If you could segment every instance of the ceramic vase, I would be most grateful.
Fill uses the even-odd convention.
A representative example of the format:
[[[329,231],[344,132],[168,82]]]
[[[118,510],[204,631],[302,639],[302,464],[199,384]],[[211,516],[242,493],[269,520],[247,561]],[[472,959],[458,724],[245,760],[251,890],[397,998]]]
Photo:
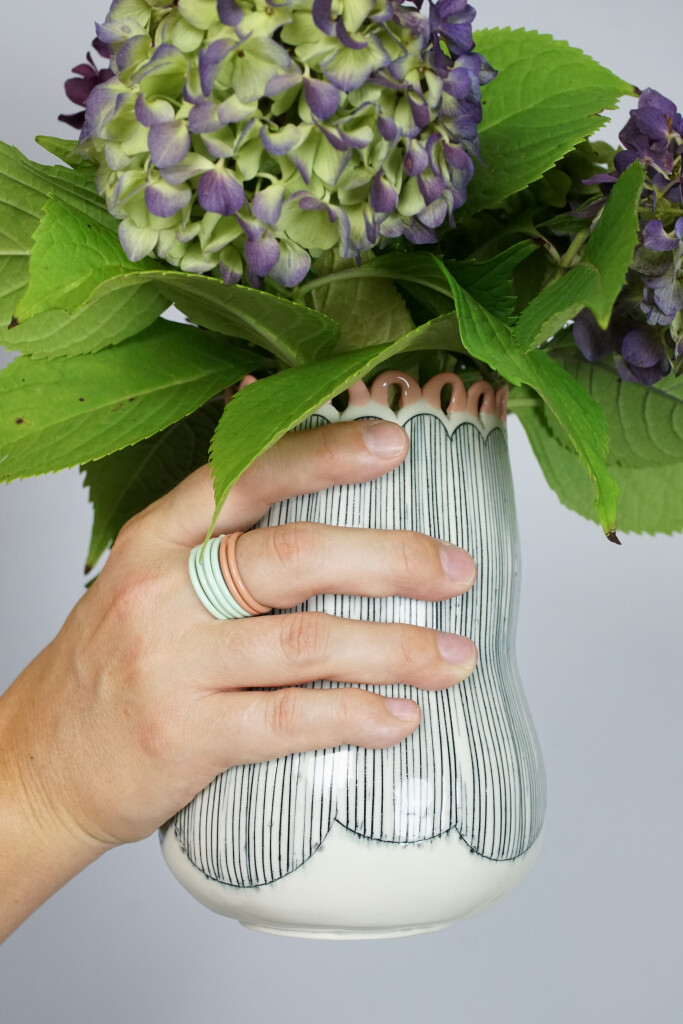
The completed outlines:
[[[480,652],[477,668],[467,680],[446,690],[429,692],[404,683],[366,687],[387,696],[410,697],[422,707],[422,724],[406,740],[387,750],[347,746],[292,755],[265,763],[235,767],[220,775],[168,824],[162,835],[163,856],[181,883],[205,905],[254,929],[305,938],[379,938],[433,931],[490,906],[518,884],[537,856],[545,806],[545,788],[541,757],[516,667],[514,649],[519,577],[518,543],[505,429],[505,394],[480,381],[467,390],[455,374],[439,374],[422,388],[403,372],[381,373],[369,390],[362,383],[352,386],[344,412],[328,403],[297,429],[369,416],[400,422],[410,436],[410,451],[402,466],[376,480],[296,497],[273,506],[259,527],[304,520],[343,526],[417,530],[466,548],[478,564],[478,577],[470,593],[436,604],[398,597],[378,598],[323,594],[297,607],[350,618],[411,623],[470,636]],[[319,680],[307,685],[320,689],[344,685],[341,681]]]

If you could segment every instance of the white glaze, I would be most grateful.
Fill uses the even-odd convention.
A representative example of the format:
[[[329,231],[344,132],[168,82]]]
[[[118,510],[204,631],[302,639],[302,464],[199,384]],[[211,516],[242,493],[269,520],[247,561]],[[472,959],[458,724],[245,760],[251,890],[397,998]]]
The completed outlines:
[[[274,883],[249,888],[221,885],[207,878],[185,858],[171,827],[162,839],[162,850],[167,863],[182,885],[198,900],[216,913],[235,918],[249,928],[292,937],[324,939],[361,939],[401,937],[442,929],[457,920],[490,908],[520,882],[535,862],[540,845],[540,837],[526,853],[510,861],[492,861],[474,854],[455,832],[422,843],[404,844],[379,843],[359,837],[335,822],[320,848],[303,866]]]

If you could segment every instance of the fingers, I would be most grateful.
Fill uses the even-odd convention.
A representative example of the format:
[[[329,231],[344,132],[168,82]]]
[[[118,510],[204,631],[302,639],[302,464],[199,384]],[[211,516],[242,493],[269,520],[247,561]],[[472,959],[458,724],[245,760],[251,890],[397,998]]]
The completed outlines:
[[[310,430],[288,433],[256,460],[234,485],[220,514],[216,532],[230,532],[247,529],[261,518],[271,504],[295,495],[318,491],[333,485],[366,481],[387,473],[401,463],[407,454],[409,443],[406,433],[396,424],[377,420],[333,424]],[[209,466],[195,472],[167,495],[141,514],[147,524],[168,540],[191,548],[203,539],[213,514],[214,498]]]
[[[374,597],[397,595],[428,601],[440,601],[463,593],[470,588],[476,575],[476,566],[470,555],[461,549],[423,534],[408,531],[360,529],[329,526],[313,523],[297,522],[253,531],[239,538],[235,549],[238,568],[248,590],[257,601],[270,607],[287,608],[297,605],[315,594],[328,593],[363,595]]]
[[[235,765],[274,759],[292,753],[350,744],[364,747],[385,748],[400,742],[418,726],[421,716],[419,707],[414,701],[392,699],[350,687],[326,690],[316,690],[296,687],[272,692],[235,693],[214,695],[205,705],[201,725],[202,746],[218,772]]]
[[[477,658],[476,646],[467,638],[417,626],[398,623],[377,623],[347,619],[318,612],[296,612],[284,615],[263,616],[224,623],[208,623],[196,626],[185,636],[181,656],[188,663],[182,667],[210,689],[219,690],[255,687],[279,687],[321,679],[381,685],[404,683],[428,689],[447,688],[460,682],[473,672]]]

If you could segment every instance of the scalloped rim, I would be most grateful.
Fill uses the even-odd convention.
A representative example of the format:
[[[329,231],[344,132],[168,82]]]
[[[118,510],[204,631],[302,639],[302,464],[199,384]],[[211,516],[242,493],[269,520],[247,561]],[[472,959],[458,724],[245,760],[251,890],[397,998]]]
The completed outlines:
[[[496,391],[487,381],[477,381],[467,389],[458,374],[445,372],[434,376],[423,387],[411,376],[400,370],[388,370],[378,375],[369,388],[363,381],[357,381],[348,389],[349,401],[347,408],[340,413],[330,401],[319,408],[316,413],[334,423],[374,417],[396,422],[403,425],[414,416],[420,414],[435,415],[450,431],[463,422],[471,422],[486,434],[493,428],[505,426],[509,388],[505,386]],[[396,385],[400,388],[398,408],[395,412],[389,405],[389,390]],[[447,386],[451,387],[451,395],[445,413],[441,404],[442,390]],[[241,390],[256,380],[252,374],[242,379],[237,389]]]

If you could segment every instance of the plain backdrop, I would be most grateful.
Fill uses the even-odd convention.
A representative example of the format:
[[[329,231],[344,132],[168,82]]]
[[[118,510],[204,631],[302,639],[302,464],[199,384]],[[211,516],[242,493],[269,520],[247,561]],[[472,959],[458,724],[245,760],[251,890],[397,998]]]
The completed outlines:
[[[550,799],[545,840],[538,864],[520,888],[490,912],[427,936],[380,942],[320,943],[255,934],[202,908],[178,885],[163,863],[156,838],[108,854],[48,902],[0,950],[0,1022],[6,1024],[118,1024],[124,1021],[166,1024],[319,1020],[333,1024],[412,1021],[525,1024],[638,1024],[681,1019],[681,724],[683,716],[681,677],[682,538],[623,536],[620,549],[606,542],[598,528],[567,511],[548,488],[514,417],[510,437],[523,555],[523,588],[518,648],[524,683],[546,758]],[[77,470],[0,488],[0,690],[55,633],[80,593],[91,514]],[[24,3],[1,0],[0,135],[39,160],[41,151],[30,141],[35,134],[69,134],[55,117],[70,106],[62,96],[62,81],[81,59],[108,4],[84,0]],[[525,25],[566,38],[641,87],[651,85],[683,104],[680,64],[683,6],[670,0],[656,6],[617,0],[552,3],[548,0],[479,0],[478,25]]]

